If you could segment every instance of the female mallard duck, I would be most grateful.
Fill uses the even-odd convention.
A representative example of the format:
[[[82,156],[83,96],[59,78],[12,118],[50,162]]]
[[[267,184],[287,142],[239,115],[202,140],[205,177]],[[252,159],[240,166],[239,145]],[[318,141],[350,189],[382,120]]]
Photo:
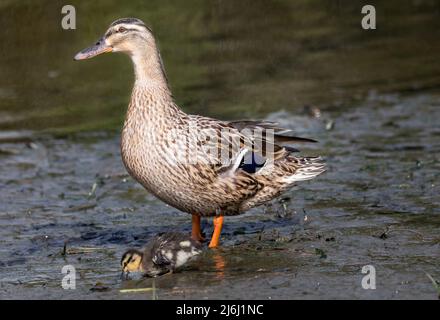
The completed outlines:
[[[202,116],[185,114],[175,103],[168,84],[161,57],[151,30],[141,20],[134,18],[123,18],[112,23],[102,38],[94,45],[81,51],[75,57],[75,61],[91,58],[106,52],[124,52],[130,56],[134,65],[135,81],[122,133],[121,150],[123,162],[129,174],[149,191],[168,204],[182,211],[192,214],[192,238],[201,241],[200,216],[214,216],[214,231],[209,247],[218,247],[224,215],[236,215],[270,200],[290,188],[295,182],[311,179],[325,171],[324,165],[319,157],[298,157],[291,154],[297,150],[284,145],[296,142],[315,142],[314,140],[282,135],[289,131],[269,122],[247,121],[226,122]]]
[[[131,249],[127,250],[123,255],[121,261],[122,274],[132,272],[142,272],[145,276],[154,277],[162,275],[171,272],[171,273],[185,264],[192,258],[198,255],[202,252],[200,242],[196,241],[181,233],[169,232],[159,234],[151,241],[147,244],[143,250]]]

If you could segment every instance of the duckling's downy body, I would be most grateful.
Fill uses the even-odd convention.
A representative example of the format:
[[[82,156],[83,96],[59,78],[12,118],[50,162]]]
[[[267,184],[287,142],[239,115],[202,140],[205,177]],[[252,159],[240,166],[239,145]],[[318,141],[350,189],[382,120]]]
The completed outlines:
[[[173,272],[188,262],[188,261],[202,252],[202,248],[200,243],[181,233],[167,232],[158,235],[141,250],[131,249],[125,252],[121,260],[121,265],[123,272],[142,272],[145,276],[155,277],[169,272]]]
[[[75,56],[76,61],[89,58],[105,52],[125,52],[130,56],[133,62],[136,77],[122,132],[121,149],[123,162],[131,176],[140,183],[150,192],[166,203],[180,210],[193,215],[193,238],[200,240],[200,216],[216,216],[214,235],[209,247],[217,246],[224,215],[236,215],[270,200],[292,187],[295,182],[311,179],[324,171],[324,165],[319,157],[297,157],[292,154],[296,150],[284,145],[299,142],[314,142],[314,140],[282,135],[289,130],[281,128],[270,122],[248,121],[227,122],[196,115],[187,115],[174,102],[164,70],[163,64],[152,32],[141,20],[133,18],[125,18],[113,22],[103,37],[93,46],[82,51]],[[258,167],[244,163],[250,156],[253,160],[255,155],[264,158],[264,163],[259,166],[259,170],[252,170]]]

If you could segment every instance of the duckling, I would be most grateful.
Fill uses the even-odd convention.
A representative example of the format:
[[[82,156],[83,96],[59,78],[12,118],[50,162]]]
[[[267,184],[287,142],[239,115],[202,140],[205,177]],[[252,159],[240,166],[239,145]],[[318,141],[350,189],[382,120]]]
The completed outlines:
[[[201,243],[182,233],[170,232],[165,233],[161,233],[154,237],[142,250],[132,249],[127,250],[123,255],[121,260],[122,276],[131,272],[142,272],[144,276],[155,277],[168,273],[172,273],[178,268],[182,266],[195,256],[199,255],[202,251]]]

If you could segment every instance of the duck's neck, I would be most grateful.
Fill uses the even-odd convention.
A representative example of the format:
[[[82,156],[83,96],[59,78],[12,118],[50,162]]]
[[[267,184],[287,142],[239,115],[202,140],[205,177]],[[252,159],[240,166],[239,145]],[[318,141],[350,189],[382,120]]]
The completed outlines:
[[[131,100],[128,108],[126,120],[131,123],[145,122],[154,123],[160,122],[161,119],[174,119],[183,113],[175,104],[167,80],[159,52],[154,47],[154,50],[148,50],[134,53],[131,57],[133,61],[136,78],[131,97]]]
[[[156,87],[163,92],[167,92],[171,97],[171,93],[169,88],[167,79],[159,51],[155,48],[148,50],[141,50],[134,52],[131,56],[134,65],[135,77],[135,85],[144,86],[149,86]]]

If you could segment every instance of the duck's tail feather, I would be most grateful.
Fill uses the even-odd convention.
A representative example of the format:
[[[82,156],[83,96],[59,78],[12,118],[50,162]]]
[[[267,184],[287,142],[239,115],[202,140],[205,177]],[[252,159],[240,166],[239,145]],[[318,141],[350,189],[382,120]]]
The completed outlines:
[[[263,168],[258,172],[255,175],[262,187],[253,197],[248,199],[241,204],[240,211],[242,212],[271,200],[284,192],[293,186],[296,182],[308,180],[312,179],[325,171],[325,164],[321,157],[294,157],[289,155],[284,160],[278,161],[269,166]]]
[[[296,169],[294,173],[290,175],[283,177],[283,181],[288,184],[291,184],[300,181],[304,181],[312,179],[318,175],[326,171],[325,167],[325,163],[323,161],[321,157],[307,157],[299,158],[295,157],[296,163]]]

